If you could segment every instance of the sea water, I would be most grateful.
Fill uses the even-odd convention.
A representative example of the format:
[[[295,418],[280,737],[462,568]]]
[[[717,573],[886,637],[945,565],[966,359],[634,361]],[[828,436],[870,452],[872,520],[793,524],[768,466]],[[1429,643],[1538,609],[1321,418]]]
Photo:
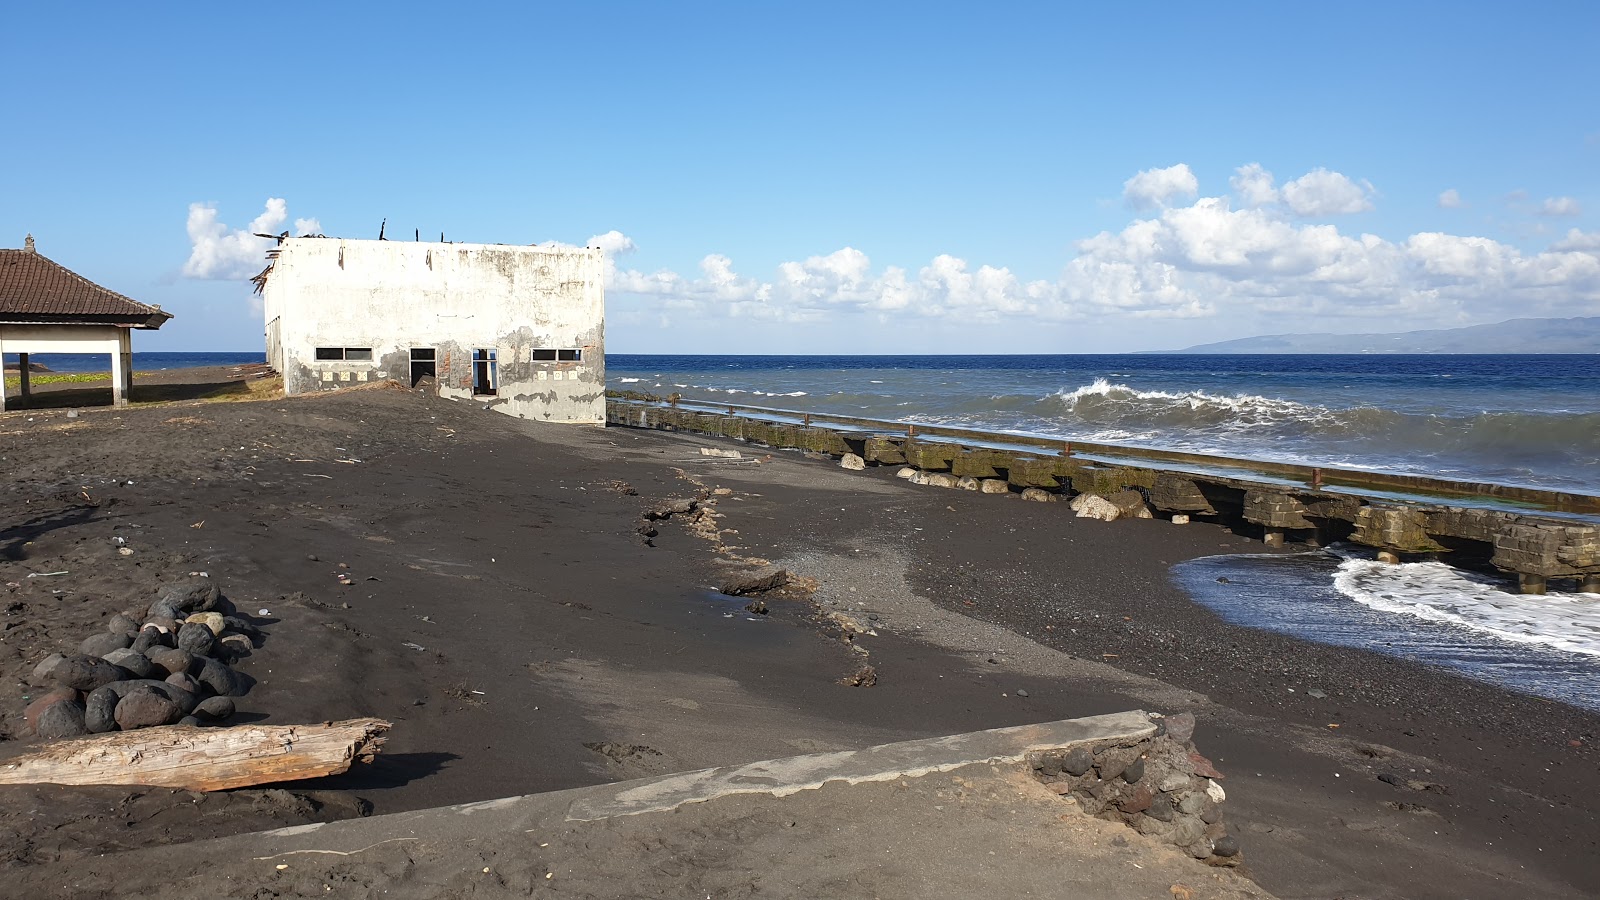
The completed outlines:
[[[1600,355],[1518,355],[1334,356],[1316,355],[804,356],[645,356],[612,354],[607,361],[609,387],[711,401],[1197,452],[1245,458],[1413,474],[1600,494]]]
[[[134,372],[201,367],[235,366],[265,363],[265,352],[136,352],[131,355]],[[110,359],[108,354],[51,353],[30,355],[30,364],[42,365],[52,372],[63,373],[75,373],[110,372]],[[16,353],[4,355],[5,366],[14,366],[20,361]]]
[[[1543,596],[1517,595],[1514,581],[1452,569],[1440,563],[1382,564],[1353,549],[1337,548],[1302,554],[1240,554],[1208,557],[1179,564],[1173,571],[1175,580],[1195,599],[1231,624],[1273,631],[1326,644],[1358,648],[1449,669],[1474,680],[1600,712],[1600,595],[1556,592]]]
[[[608,386],[699,400],[1218,454],[1237,457],[1422,475],[1600,494],[1600,355],[1484,356],[1141,355],[904,357],[729,356],[609,356]],[[1498,685],[1600,711],[1600,595],[1553,592],[1543,597],[1520,595],[1514,581],[1429,563],[1381,564],[1355,548],[1307,555],[1242,555],[1200,559],[1177,567],[1174,575],[1190,595],[1232,623],[1419,660]]]

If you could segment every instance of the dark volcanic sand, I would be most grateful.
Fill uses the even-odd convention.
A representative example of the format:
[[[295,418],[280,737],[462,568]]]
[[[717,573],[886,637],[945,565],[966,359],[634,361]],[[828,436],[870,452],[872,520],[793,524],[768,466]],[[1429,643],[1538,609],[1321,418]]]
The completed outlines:
[[[21,722],[27,675],[44,654],[73,646],[113,612],[147,603],[155,583],[205,570],[239,608],[268,622],[265,645],[240,665],[260,682],[239,704],[244,718],[286,723],[376,714],[396,724],[376,765],[345,776],[287,787],[307,798],[239,792],[227,803],[149,789],[0,788],[0,853],[12,882],[39,897],[61,890],[58,869],[79,854],[355,813],[357,796],[382,813],[910,738],[1134,708],[1195,709],[1202,720],[1196,743],[1229,775],[1227,814],[1257,880],[1279,895],[1320,897],[1587,896],[1598,894],[1596,717],[1397,661],[1225,625],[1170,584],[1168,567],[1184,558],[1260,547],[1210,525],[1074,520],[1066,507],[906,485],[886,469],[856,473],[784,453],[757,467],[698,458],[698,437],[530,424],[394,388],[283,401],[0,416],[1,531],[0,756],[28,749]],[[750,567],[727,556],[771,558],[819,579],[822,610],[845,610],[880,633],[859,639],[880,679],[871,689],[839,685],[863,660],[800,601],[769,600],[773,615],[755,620],[709,588]],[[643,508],[701,492],[684,474],[733,493],[714,497],[729,553],[669,520],[650,547],[637,532]],[[1386,772],[1439,786],[1422,792],[1377,781]]]

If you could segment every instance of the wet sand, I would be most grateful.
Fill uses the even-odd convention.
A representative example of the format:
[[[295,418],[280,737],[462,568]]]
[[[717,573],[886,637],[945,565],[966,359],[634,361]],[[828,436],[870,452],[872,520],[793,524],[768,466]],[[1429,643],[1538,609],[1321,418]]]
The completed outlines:
[[[1,415],[0,592],[8,607],[0,647],[0,756],[27,749],[21,721],[28,672],[45,653],[68,648],[166,579],[205,570],[237,606],[266,622],[266,643],[241,664],[259,683],[238,705],[248,719],[282,723],[374,715],[396,723],[384,753],[370,769],[312,783],[230,804],[145,789],[0,788],[8,876],[45,897],[73,858],[105,849],[186,840],[359,812],[355,797],[382,813],[572,787],[647,775],[1141,707],[1199,715],[1198,744],[1228,776],[1228,819],[1243,844],[1248,870],[1269,892],[1302,897],[1589,896],[1599,893],[1596,716],[1402,662],[1226,625],[1171,584],[1169,566],[1202,555],[1262,549],[1215,526],[1076,520],[1065,507],[903,484],[887,469],[844,473],[834,462],[778,453],[757,466],[699,457],[700,437],[532,424],[400,389],[380,387],[306,399]],[[714,589],[766,559],[819,581],[815,602],[773,599],[762,617]],[[677,515],[642,536],[642,512],[673,498],[713,500],[716,518],[688,528]],[[842,611],[877,633],[846,641],[826,614]],[[866,663],[878,674],[872,688],[839,683]],[[1434,785],[1422,791],[1377,780],[1380,773]]]

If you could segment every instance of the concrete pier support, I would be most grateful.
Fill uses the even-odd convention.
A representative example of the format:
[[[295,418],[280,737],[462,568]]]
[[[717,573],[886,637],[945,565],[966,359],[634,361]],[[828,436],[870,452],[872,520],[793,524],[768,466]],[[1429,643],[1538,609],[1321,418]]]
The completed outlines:
[[[1547,591],[1547,580],[1545,576],[1526,573],[1519,573],[1519,579],[1520,593],[1527,594],[1544,595]]]
[[[1264,545],[1272,547],[1280,547],[1284,546],[1285,540],[1285,532],[1282,530],[1267,530],[1264,534]]]
[[[25,401],[31,398],[30,353],[19,353],[19,389],[20,397]]]
[[[1593,573],[1580,576],[1578,591],[1584,593],[1591,593],[1600,594],[1600,573]]]

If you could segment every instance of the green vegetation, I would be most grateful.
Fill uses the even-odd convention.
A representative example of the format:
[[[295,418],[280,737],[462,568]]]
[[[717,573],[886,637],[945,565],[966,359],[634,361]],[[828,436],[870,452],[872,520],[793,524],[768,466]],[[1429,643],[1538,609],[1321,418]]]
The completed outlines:
[[[107,372],[71,373],[36,373],[31,374],[30,385],[42,385],[66,383],[83,383],[87,384],[102,381],[110,382],[111,374]],[[14,388],[20,390],[20,374],[6,374],[5,382],[8,393]],[[153,374],[148,372],[134,372],[135,379]]]

